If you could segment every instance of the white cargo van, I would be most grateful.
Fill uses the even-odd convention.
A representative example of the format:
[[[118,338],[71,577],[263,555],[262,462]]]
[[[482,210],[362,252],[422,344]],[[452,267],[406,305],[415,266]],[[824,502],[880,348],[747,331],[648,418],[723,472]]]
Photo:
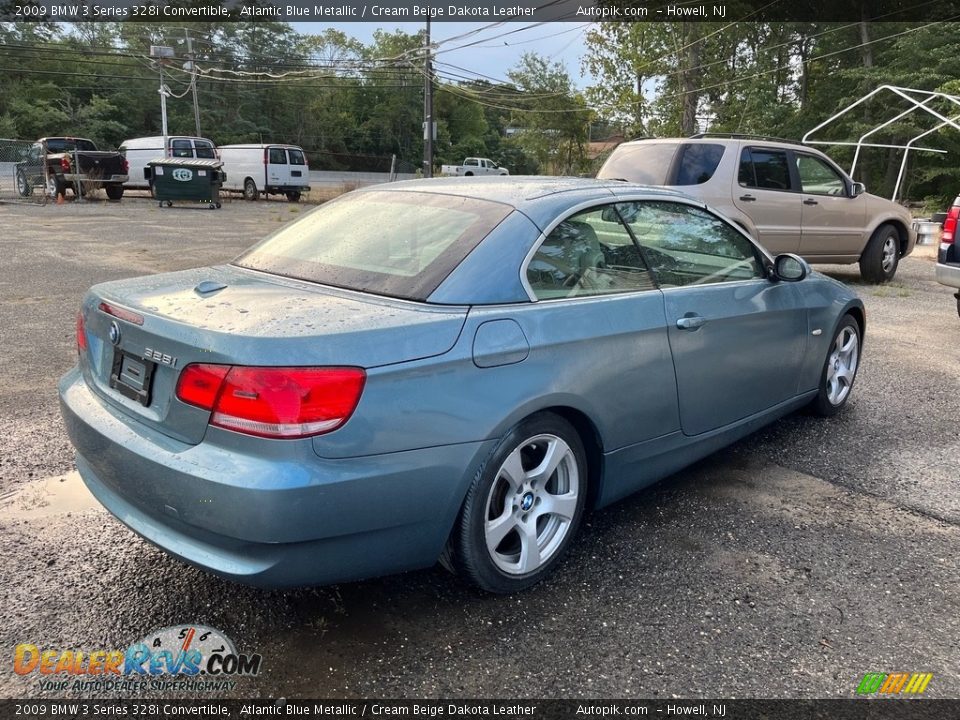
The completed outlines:
[[[165,144],[163,136],[128,139],[119,145],[119,151],[125,155],[129,167],[128,180],[124,185],[125,188],[145,189],[149,187],[149,178],[145,173],[148,163],[152,160],[171,157],[184,158],[216,159],[216,145],[209,139],[189,136],[167,136]]]
[[[309,192],[309,168],[304,151],[299,146],[279,144],[240,144],[220,146],[219,151],[227,179],[221,189],[242,192],[246,200],[256,200],[262,194],[284,194],[290,202],[299,201],[302,192]]]

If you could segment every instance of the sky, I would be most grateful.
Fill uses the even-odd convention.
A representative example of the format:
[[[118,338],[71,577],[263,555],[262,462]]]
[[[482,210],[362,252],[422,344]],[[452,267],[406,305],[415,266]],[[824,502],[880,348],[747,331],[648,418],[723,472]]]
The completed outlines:
[[[585,34],[589,27],[589,23],[503,23],[491,28],[492,23],[472,22],[433,22],[431,27],[432,42],[439,45],[436,57],[438,61],[500,80],[506,80],[508,71],[517,64],[525,52],[534,52],[542,56],[563,64],[575,85],[581,89],[593,80],[584,75],[581,66]],[[412,34],[424,29],[424,22],[408,22],[376,24],[364,22],[326,23],[294,22],[293,27],[302,34],[318,33],[328,27],[334,27],[366,44],[372,41],[374,30],[381,29],[391,31],[399,29]],[[464,38],[445,43],[447,39],[463,35],[478,29],[483,30]],[[437,69],[460,71],[441,65]]]

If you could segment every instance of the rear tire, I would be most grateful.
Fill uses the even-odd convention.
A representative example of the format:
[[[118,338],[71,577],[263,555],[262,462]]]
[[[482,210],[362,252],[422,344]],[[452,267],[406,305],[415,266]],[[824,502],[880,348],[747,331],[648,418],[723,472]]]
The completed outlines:
[[[298,191],[290,191],[285,194],[289,202],[298,202],[301,197],[301,193]]]
[[[481,467],[468,492],[447,548],[440,560],[446,566],[452,566],[465,578],[483,590],[503,594],[521,591],[544,579],[559,562],[577,533],[585,511],[588,480],[586,454],[578,433],[565,419],[551,413],[542,413],[522,421],[507,433]]]
[[[845,315],[839,324],[829,347],[821,375],[818,394],[811,403],[811,408],[821,417],[831,417],[840,412],[846,404],[852,392],[859,366],[862,335],[859,324],[851,315]]]
[[[120,200],[124,193],[124,187],[121,185],[107,185],[104,186],[107,197],[111,200]]]
[[[886,282],[893,278],[898,267],[900,252],[900,236],[898,230],[892,224],[883,224],[874,232],[861,257],[859,264],[862,278],[867,282],[876,284]]]
[[[245,200],[252,201],[256,201],[259,197],[259,192],[255,183],[252,179],[248,178],[244,181],[243,196]]]

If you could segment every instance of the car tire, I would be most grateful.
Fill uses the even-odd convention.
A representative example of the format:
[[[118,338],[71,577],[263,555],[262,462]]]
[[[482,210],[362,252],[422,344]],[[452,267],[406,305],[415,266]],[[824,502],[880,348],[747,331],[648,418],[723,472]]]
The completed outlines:
[[[958,316],[960,316],[960,293],[959,293],[955,295],[957,302],[957,308]]]
[[[472,172],[465,172],[464,175],[464,177],[471,177],[475,174]]]
[[[65,197],[66,191],[66,184],[52,175],[47,178],[46,189],[47,195],[52,199],[56,199],[57,196],[62,195]]]
[[[301,197],[301,193],[298,191],[290,191],[285,194],[289,202],[298,202]]]
[[[251,201],[256,201],[259,197],[259,192],[254,181],[248,177],[244,182],[243,195],[244,199]]]
[[[883,224],[874,232],[861,257],[859,264],[862,278],[867,282],[877,284],[891,280],[894,276],[898,267],[900,252],[900,235],[896,227],[890,224]]]
[[[20,197],[30,197],[33,193],[33,188],[25,174],[22,170],[18,170],[16,176],[16,184],[18,193]]]
[[[124,192],[124,187],[121,185],[106,185],[105,190],[107,197],[111,200],[118,200],[122,199]]]
[[[569,422],[552,413],[543,413],[531,417],[514,426],[497,445],[478,472],[467,494],[442,562],[481,589],[492,593],[507,594],[524,590],[546,577],[561,559],[578,531],[586,506],[588,466],[582,440]]]
[[[853,389],[859,364],[862,335],[858,322],[851,315],[845,315],[838,325],[828,349],[821,374],[817,395],[811,403],[811,407],[815,413],[823,417],[831,417],[840,412],[848,401]]]

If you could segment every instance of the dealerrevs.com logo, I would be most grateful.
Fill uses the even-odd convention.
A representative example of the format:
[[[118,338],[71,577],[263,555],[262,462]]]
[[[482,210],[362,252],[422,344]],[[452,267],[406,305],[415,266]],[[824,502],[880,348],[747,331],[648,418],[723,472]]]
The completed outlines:
[[[856,693],[860,695],[876,694],[889,695],[916,695],[924,693],[933,677],[933,673],[866,673],[857,688]]]
[[[150,633],[124,650],[97,650],[91,651],[43,649],[34,644],[22,643],[16,646],[14,653],[14,672],[19,676],[37,676],[40,691],[117,692],[158,691],[205,691],[232,690],[236,685],[235,677],[259,675],[262,655],[238,653],[232,641],[216,629],[201,625],[183,625],[166,627]]]

